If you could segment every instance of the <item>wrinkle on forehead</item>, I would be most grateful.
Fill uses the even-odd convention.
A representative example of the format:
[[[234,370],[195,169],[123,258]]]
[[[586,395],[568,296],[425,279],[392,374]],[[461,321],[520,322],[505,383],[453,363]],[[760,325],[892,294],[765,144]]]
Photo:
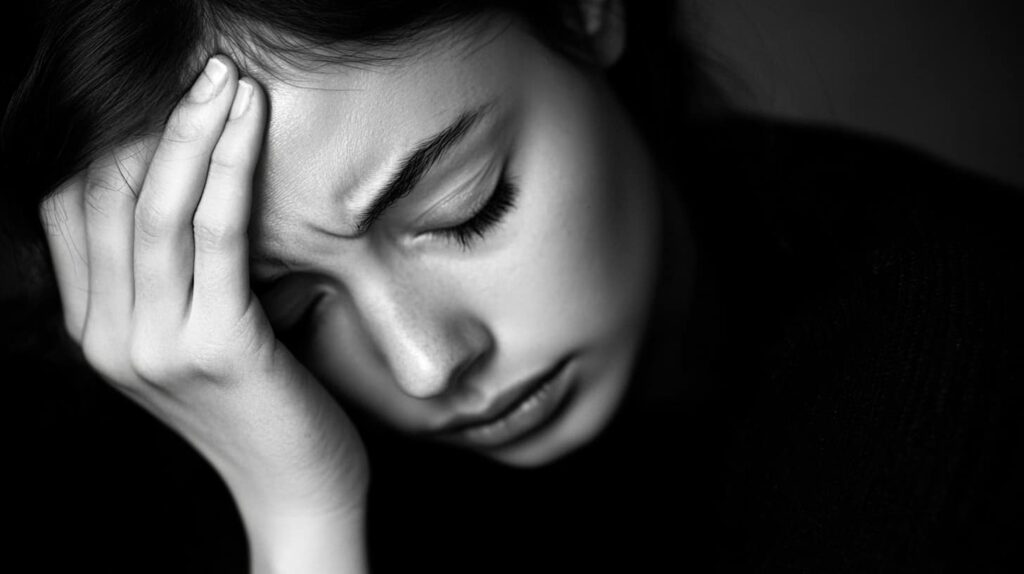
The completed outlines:
[[[242,73],[256,79],[271,93],[278,86],[313,89],[337,89],[321,85],[314,79],[316,75],[332,76],[342,69],[371,70],[409,64],[442,53],[453,59],[468,55],[491,42],[515,22],[515,18],[503,12],[482,10],[476,13],[444,18],[420,25],[412,23],[407,29],[362,41],[345,41],[326,43],[303,39],[275,29],[267,24],[255,23],[224,22],[213,35],[210,48],[198,50],[195,64],[200,71],[210,55],[220,52],[231,57]]]
[[[252,238],[269,243],[280,241],[287,248],[293,241],[283,239],[311,228],[331,228],[330,221],[342,216],[352,199],[384,185],[399,159],[420,141],[436,133],[466,109],[511,93],[510,82],[523,81],[516,68],[523,59],[520,34],[508,34],[511,28],[503,25],[498,32],[489,33],[468,52],[464,45],[426,51],[419,56],[380,67],[363,68],[340,66],[302,75],[301,81],[272,81],[266,87],[270,105],[269,124],[254,197]]]
[[[439,125],[444,119],[460,112],[464,103],[480,99],[479,71],[488,71],[479,57],[509,29],[509,22],[494,22],[485,32],[473,26],[460,33],[437,34],[414,55],[379,66],[324,65],[316,71],[292,70],[288,78],[268,79],[262,84],[268,96],[270,109],[268,131],[264,150],[265,192],[274,195],[291,189],[284,177],[288,170],[281,150],[301,149],[310,137],[337,144],[333,149],[345,151],[344,157],[331,157],[331,163],[352,161],[355,156],[368,155],[367,143],[390,145],[393,149],[376,151],[394,155],[406,150],[411,144],[426,135],[422,130],[433,119]],[[339,129],[328,136],[322,132],[327,126]],[[365,158],[379,161],[385,158]]]

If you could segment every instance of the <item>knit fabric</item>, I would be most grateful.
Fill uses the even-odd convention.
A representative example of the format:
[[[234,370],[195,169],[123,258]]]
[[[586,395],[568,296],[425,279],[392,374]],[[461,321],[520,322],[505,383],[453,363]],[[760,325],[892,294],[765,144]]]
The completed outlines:
[[[1017,220],[1024,211],[1024,193],[971,176],[896,145],[832,130],[749,121],[709,130],[705,153],[750,165],[740,178],[710,186],[692,201],[708,245],[719,246],[709,272],[716,276],[727,334],[715,380],[723,388],[718,405],[730,416],[732,435],[724,447],[730,460],[722,516],[741,543],[729,547],[726,563],[768,571],[1010,571],[1021,535],[1024,386],[1024,234]],[[749,228],[722,233],[739,204],[752,206]]]

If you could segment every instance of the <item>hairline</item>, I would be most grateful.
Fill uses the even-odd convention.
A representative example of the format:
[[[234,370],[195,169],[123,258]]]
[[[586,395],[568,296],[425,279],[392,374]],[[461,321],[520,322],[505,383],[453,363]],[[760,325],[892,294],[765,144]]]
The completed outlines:
[[[483,10],[471,14],[443,17],[435,21],[411,24],[401,39],[395,42],[386,42],[379,38],[320,43],[298,37],[261,22],[246,22],[228,19],[211,25],[203,34],[192,60],[190,76],[198,76],[208,58],[215,54],[225,54],[237,65],[241,74],[249,76],[265,85],[276,81],[292,85],[304,74],[335,73],[339,68],[364,69],[402,63],[432,55],[439,51],[449,51],[458,56],[463,56],[482,47],[497,37],[514,21],[510,18],[492,34],[486,33],[498,19],[509,15],[493,10]]]

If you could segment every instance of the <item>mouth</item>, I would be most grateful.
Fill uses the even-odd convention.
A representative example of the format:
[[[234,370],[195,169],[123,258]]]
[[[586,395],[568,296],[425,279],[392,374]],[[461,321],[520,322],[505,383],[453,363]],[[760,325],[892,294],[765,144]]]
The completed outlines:
[[[492,406],[478,414],[459,417],[444,429],[443,436],[453,441],[478,447],[495,448],[506,446],[535,434],[552,422],[562,410],[569,393],[569,358],[557,363],[551,368],[523,384],[517,385],[513,391],[495,401]]]

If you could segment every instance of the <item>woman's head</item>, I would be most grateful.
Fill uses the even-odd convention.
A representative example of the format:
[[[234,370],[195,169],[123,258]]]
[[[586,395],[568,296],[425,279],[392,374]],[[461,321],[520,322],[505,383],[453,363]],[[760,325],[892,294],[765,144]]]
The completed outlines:
[[[627,31],[614,2],[573,2],[487,7],[482,3],[368,3],[287,3],[181,2],[145,24],[165,31],[155,39],[123,29],[129,19],[103,12],[108,21],[86,21],[80,12],[68,30],[89,36],[98,50],[98,30],[119,41],[102,54],[76,54],[98,60],[77,79],[59,75],[71,56],[43,54],[18,106],[30,109],[42,95],[75,124],[39,126],[64,136],[63,147],[50,164],[64,178],[102,148],[157,128],[207,53],[226,52],[260,82],[269,95],[270,119],[257,183],[250,239],[254,286],[281,337],[346,404],[401,431],[460,443],[507,462],[530,465],[550,460],[593,437],[605,424],[625,388],[652,300],[659,226],[657,176],[650,152],[607,79],[608,70],[622,59]],[[31,114],[15,107],[6,129],[15,134]],[[24,155],[41,168],[46,154],[39,148]]]

